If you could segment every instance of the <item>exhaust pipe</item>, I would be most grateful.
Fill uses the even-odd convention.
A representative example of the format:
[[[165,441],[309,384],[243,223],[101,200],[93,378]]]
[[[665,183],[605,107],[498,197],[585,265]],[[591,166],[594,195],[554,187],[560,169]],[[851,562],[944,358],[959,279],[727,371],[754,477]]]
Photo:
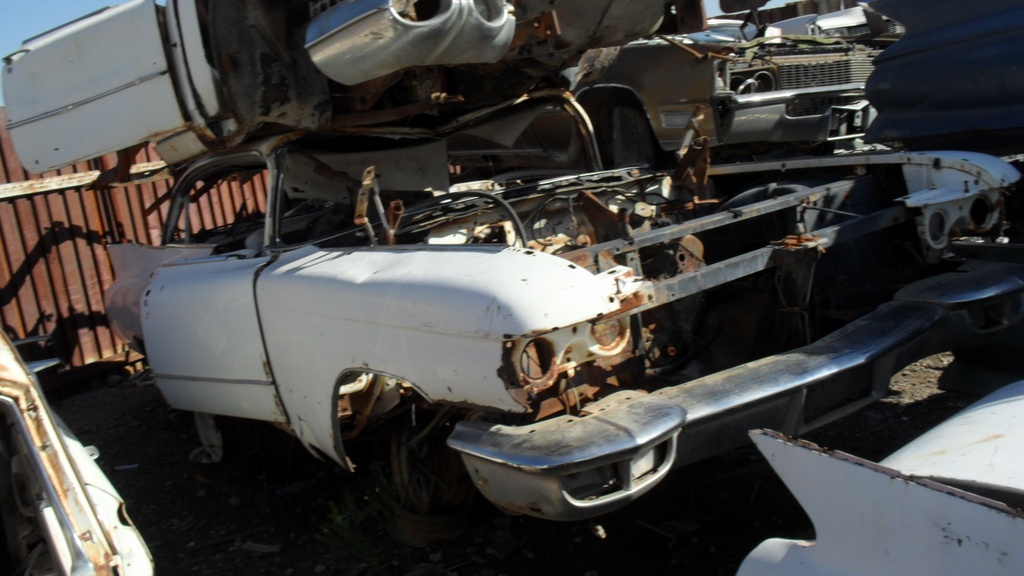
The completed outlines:
[[[316,66],[328,77],[343,84],[352,85],[371,80],[402,69],[416,66],[445,65],[497,62],[509,50],[515,31],[513,8],[506,0],[344,0],[313,16],[306,33],[306,48]],[[321,0],[310,5],[323,5]]]

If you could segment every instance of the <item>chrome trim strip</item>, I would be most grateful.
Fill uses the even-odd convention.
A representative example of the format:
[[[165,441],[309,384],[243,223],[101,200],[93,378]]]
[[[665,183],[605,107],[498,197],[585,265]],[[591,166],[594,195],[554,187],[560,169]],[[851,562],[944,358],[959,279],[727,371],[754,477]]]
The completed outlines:
[[[846,84],[806,88],[777,90],[768,92],[736,95],[732,98],[737,106],[748,106],[763,105],[773,103],[787,103],[795,98],[814,98],[847,96],[865,99],[865,83],[850,83]]]
[[[15,122],[10,122],[6,125],[8,130],[12,130],[25,125],[38,121],[63,114],[116,93],[132,88],[146,82],[168,74],[168,70],[163,70],[135,80],[131,82],[83,100],[73,103],[61,108],[42,113],[36,116]]]
[[[175,381],[196,382],[216,384],[261,385],[262,386],[273,385],[275,382],[268,380],[254,380],[232,379],[204,377],[197,377],[161,374],[153,373],[154,379]]]

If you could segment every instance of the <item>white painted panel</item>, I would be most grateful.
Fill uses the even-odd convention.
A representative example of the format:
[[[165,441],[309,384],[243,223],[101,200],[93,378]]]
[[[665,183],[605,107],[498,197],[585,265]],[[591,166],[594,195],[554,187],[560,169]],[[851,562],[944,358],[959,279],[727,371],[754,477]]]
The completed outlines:
[[[180,87],[180,94],[186,105],[189,117],[196,123],[202,119],[216,117],[220,111],[213,68],[208,64],[200,26],[200,17],[195,0],[172,0],[167,3],[166,17],[174,73]]]
[[[168,404],[178,409],[246,418],[252,418],[282,423],[288,422],[277,403],[274,387],[268,383],[253,383],[225,382],[177,379],[155,374],[153,378]]]
[[[253,284],[257,269],[267,262],[266,258],[242,259],[212,256],[211,259],[170,264],[160,268],[142,297],[142,321],[147,356],[163,392],[172,406],[182,409],[235,415],[249,418],[278,421],[282,419],[278,407],[265,400],[236,406],[233,398],[243,393],[229,384],[252,388],[247,392],[262,398],[265,392],[273,398],[274,387],[267,371],[261,331],[254,300]],[[204,383],[219,383],[215,387]]]
[[[26,42],[4,69],[3,89],[10,130],[16,150],[27,170],[41,172],[124,148],[182,129],[185,125],[168,68],[154,0],[135,0],[72,23]]]
[[[814,525],[817,541],[773,539],[763,542],[742,563],[737,576],[845,576],[968,575],[1007,576],[1024,574],[1024,515],[996,502],[935,483],[904,476],[898,471],[838,452],[827,453],[808,443],[799,444],[769,432],[757,431],[750,433],[756,444],[810,517]]]
[[[374,371],[406,379],[431,400],[464,403],[510,411],[524,411],[508,392],[500,376],[504,338],[569,326],[618,309],[618,300],[609,301],[615,283],[552,255],[516,249],[488,247],[396,247],[319,251],[313,246],[285,254],[263,272],[257,282],[257,297],[269,355],[282,400],[295,428],[303,420],[324,451],[331,449],[330,420],[336,409],[333,388],[338,376],[346,369]]]
[[[141,308],[142,296],[151,281],[152,274],[159,266],[173,261],[209,257],[214,245],[151,246],[140,244],[109,244],[107,250],[116,278],[115,282],[107,288],[104,297],[107,316],[112,328],[119,337],[128,342],[144,340],[141,321]]]
[[[1004,490],[1024,494],[1024,399],[1024,380],[995,391],[926,433],[879,463],[911,475],[934,478],[940,481],[953,481],[960,485],[978,485],[1000,487]]]

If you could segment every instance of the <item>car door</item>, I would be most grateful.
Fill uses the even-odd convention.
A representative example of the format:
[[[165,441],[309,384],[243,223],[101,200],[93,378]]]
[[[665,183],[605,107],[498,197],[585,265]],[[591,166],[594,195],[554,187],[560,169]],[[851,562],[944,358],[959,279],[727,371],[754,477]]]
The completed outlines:
[[[215,119],[219,113],[213,70],[206,62],[195,1],[156,3],[152,0],[132,0],[119,5],[105,8],[25,41],[18,50],[4,58],[3,94],[13,143],[26,169],[39,173],[147,142],[160,142],[161,156],[170,163],[207,150],[210,131],[204,124]]]
[[[164,241],[166,245],[210,246],[209,255],[178,260],[158,266],[142,296],[141,313],[146,352],[154,372],[155,381],[169,403],[178,409],[286,423],[287,419],[278,397],[264,345],[254,294],[255,281],[270,258],[260,249],[265,223],[267,176],[266,166],[258,152],[238,152],[200,163],[181,178],[172,195]]]

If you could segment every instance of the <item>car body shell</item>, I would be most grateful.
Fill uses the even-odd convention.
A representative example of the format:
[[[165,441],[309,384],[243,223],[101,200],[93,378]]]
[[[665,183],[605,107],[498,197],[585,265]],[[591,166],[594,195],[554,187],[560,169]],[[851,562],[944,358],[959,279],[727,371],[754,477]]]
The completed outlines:
[[[756,145],[766,146],[777,156],[789,149],[791,155],[805,154],[811,145],[850,141],[863,135],[875,115],[863,89],[878,48],[809,38],[764,38],[745,43],[722,45],[692,43],[687,36],[672,36],[641,40],[623,46],[600,71],[584,76],[575,89],[576,96],[597,122],[596,129],[599,140],[630,137],[621,128],[608,123],[609,111],[617,107],[634,109],[644,138],[651,138],[662,152],[676,152],[691,136],[693,123],[717,155],[726,156],[728,151]],[[605,152],[604,159],[607,165],[619,165]]]
[[[83,446],[49,406],[34,375],[30,372],[5,335],[0,342],[0,409],[6,425],[3,441],[3,489],[0,493],[8,548],[5,552],[29,574],[48,570],[68,574],[120,575],[153,575],[153,560],[139,532],[127,517],[124,502],[94,460],[97,455],[95,448]]]
[[[286,428],[312,450],[351,468],[344,445],[347,427],[338,401],[357,403],[367,394],[376,399],[377,418],[406,398],[418,398],[432,406],[466,407],[490,415],[538,414],[533,398],[563,377],[592,364],[612,366],[621,361],[628,338],[608,342],[595,327],[741,279],[782,262],[784,246],[770,246],[666,279],[640,277],[623,265],[592,266],[584,253],[641,250],[694,230],[708,229],[822,198],[846,198],[844,184],[836,182],[666,228],[657,228],[559,256],[537,249],[503,245],[452,245],[447,231],[413,244],[331,247],[329,243],[287,240],[294,212],[284,212],[293,188],[271,185],[267,202],[270,213],[259,229],[238,236],[262,238],[260,246],[223,251],[201,241],[176,247],[112,246],[138,269],[121,271],[110,293],[113,326],[144,346],[158,385],[171,406],[190,411],[270,421]],[[910,360],[940,350],[1003,341],[1022,326],[1020,314],[1006,313],[998,326],[972,326],[968,310],[1022,297],[1024,273],[1018,266],[978,265],[947,277],[926,278],[900,292],[892,302],[839,331],[805,347],[643,393],[625,388],[593,402],[579,414],[546,416],[531,424],[503,425],[488,417],[458,423],[447,444],[460,453],[479,490],[504,509],[554,519],[575,519],[604,513],[641,496],[675,467],[743,444],[747,427],[762,422],[795,434],[820,426],[878,398],[887,389],[888,375]],[[846,223],[821,221],[806,248],[845,242],[920,214],[922,242],[941,252],[954,231],[970,225],[965,214],[979,202],[993,212],[979,227],[994,227],[1001,191],[1020,176],[1009,165],[987,156],[950,153],[926,155],[893,154],[786,161],[786,171],[899,169],[908,194],[894,206]],[[305,181],[297,161],[282,159],[303,149],[286,137],[199,163],[181,178],[170,213],[188,199],[189,184],[226,165],[267,165],[269,182]],[[643,175],[612,171],[514,185],[500,194],[517,202],[588,183],[629,182]],[[712,179],[778,171],[780,163],[766,162],[712,168]],[[529,376],[524,358],[543,359],[544,378]],[[332,192],[327,188],[302,190],[302,200]],[[836,399],[818,407],[807,399],[821,395]],[[341,167],[343,156],[319,156]],[[410,156],[398,149],[380,155]],[[601,485],[601,496],[584,496]],[[867,372],[871,379],[849,378]]]
[[[1024,467],[1015,452],[1024,431],[1021,402],[1024,397],[1024,382],[1017,380],[991,393],[908,444],[878,464],[764,431],[752,432],[756,444],[805,509],[814,524],[816,540],[807,541],[776,538],[764,541],[747,556],[737,573],[741,576],[784,574],[825,576],[851,573],[851,563],[856,563],[855,574],[895,575],[923,571],[933,574],[1018,574],[1024,567],[1024,560],[1017,545],[1024,536],[1024,516],[1020,508],[1024,491]],[[973,388],[981,374],[967,375],[963,385]]]
[[[93,154],[156,139],[160,153],[179,165],[160,246],[111,246],[117,279],[106,296],[113,329],[146,353],[157,385],[172,407],[195,412],[205,462],[223,457],[214,423],[218,416],[268,421],[296,436],[310,451],[353,469],[345,444],[374,433],[391,438],[398,459],[420,452],[422,440],[457,451],[456,470],[502,509],[562,521],[590,517],[624,506],[655,486],[673,468],[741,445],[750,427],[766,426],[797,435],[847,414],[884,395],[892,372],[932,351],[1020,347],[1024,258],[961,257],[953,250],[956,237],[999,238],[1008,192],[1021,175],[1007,163],[986,155],[954,152],[864,154],[711,164],[707,156],[685,156],[671,174],[634,165],[604,171],[589,117],[571,96],[558,90],[522,93],[590,47],[618,45],[652,31],[666,8],[663,2],[564,0],[556,4],[515,1],[517,31],[504,57],[493,63],[496,40],[483,36],[478,62],[403,61],[390,73],[349,87],[330,82],[305,53],[303,26],[283,26],[294,4],[239,0],[210,2],[209,29],[183,4],[138,0],[35,39],[7,62],[15,140],[38,146],[28,162],[50,167],[90,154],[78,124],[119,116],[118,95],[171,76],[179,110],[164,124],[94,143]],[[679,146],[701,130],[709,144],[810,140],[855,136],[832,113],[864,114],[832,105],[792,124],[776,114],[794,95],[757,89],[772,63],[750,60],[718,77],[723,61],[658,39],[621,49],[626,62],[652,49],[683,56],[694,96],[664,89],[644,113],[663,122],[658,146]],[[33,109],[33,71],[115,24],[137,25],[156,55],[162,15],[179,26],[168,31],[170,61],[112,81],[89,73],[118,67],[94,62],[77,88],[102,88],[83,98],[58,92],[60,78],[48,78],[47,101]],[[265,209],[241,211],[229,222],[203,223],[197,207],[219,184],[262,179]],[[852,66],[861,54],[843,45],[827,45],[831,65]],[[860,94],[844,82],[811,92],[814,98]],[[76,140],[65,151],[47,149],[58,133]],[[207,101],[204,78],[217,78],[216,106]],[[700,130],[697,108],[713,106]],[[384,44],[381,53],[400,53],[399,45]]]

